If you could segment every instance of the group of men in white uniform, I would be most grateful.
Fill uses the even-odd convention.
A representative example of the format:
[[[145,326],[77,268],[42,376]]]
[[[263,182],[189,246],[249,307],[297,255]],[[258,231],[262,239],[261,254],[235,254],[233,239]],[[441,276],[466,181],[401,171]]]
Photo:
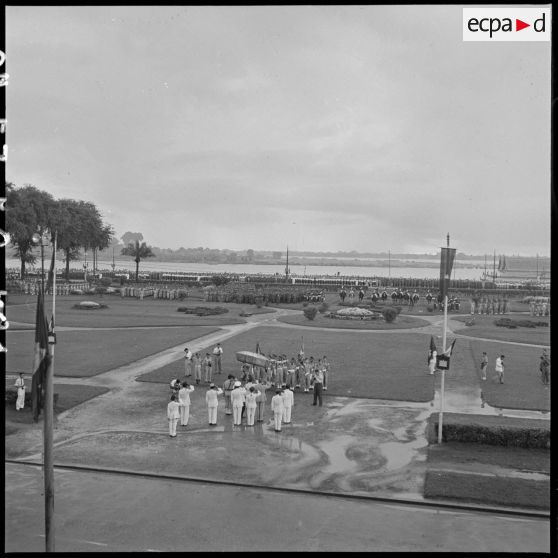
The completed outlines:
[[[285,361],[285,373],[283,373],[283,365],[278,366],[270,378],[255,378],[252,374],[257,373],[258,367],[251,367],[247,370],[243,368],[241,381],[231,373],[221,388],[211,382],[205,396],[208,413],[208,423],[212,426],[217,425],[217,412],[220,395],[224,394],[225,404],[225,415],[233,415],[233,426],[241,426],[244,415],[246,415],[246,426],[254,426],[254,422],[263,422],[266,399],[266,390],[274,387],[275,393],[271,400],[271,409],[274,421],[274,430],[279,433],[283,424],[291,424],[291,415],[294,404],[294,389],[300,386],[299,381],[303,384],[305,392],[314,391],[314,404],[322,405],[322,389],[328,389],[325,385],[326,375],[325,370],[329,371],[329,364],[325,356],[317,362],[311,357],[296,363],[294,357],[289,364]],[[188,426],[190,403],[190,393],[194,391],[194,385],[174,379],[171,383],[171,399],[167,407],[167,416],[169,423],[169,437],[176,437],[178,421],[183,426]]]

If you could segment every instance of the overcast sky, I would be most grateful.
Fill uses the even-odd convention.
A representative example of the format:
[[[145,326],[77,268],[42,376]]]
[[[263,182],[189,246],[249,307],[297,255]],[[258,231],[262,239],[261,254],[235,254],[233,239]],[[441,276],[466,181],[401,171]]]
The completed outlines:
[[[19,186],[29,183],[58,197],[93,201],[119,237],[127,231],[142,232],[148,245],[170,248],[203,246],[224,249],[347,251],[437,252],[450,232],[452,246],[465,253],[550,254],[550,42],[462,42],[462,6],[416,6],[314,6],[152,7],[142,6],[6,7],[7,135],[9,150],[6,178]]]

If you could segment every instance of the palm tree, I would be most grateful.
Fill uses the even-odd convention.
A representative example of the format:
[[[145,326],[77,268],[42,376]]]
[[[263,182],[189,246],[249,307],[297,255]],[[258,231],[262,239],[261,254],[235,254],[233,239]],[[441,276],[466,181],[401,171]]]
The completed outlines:
[[[152,253],[151,247],[147,246],[145,242],[140,243],[138,239],[134,242],[131,242],[125,247],[121,250],[121,254],[134,257],[134,261],[136,262],[136,282],[138,281],[139,265],[141,259],[149,257],[155,257],[155,254]]]

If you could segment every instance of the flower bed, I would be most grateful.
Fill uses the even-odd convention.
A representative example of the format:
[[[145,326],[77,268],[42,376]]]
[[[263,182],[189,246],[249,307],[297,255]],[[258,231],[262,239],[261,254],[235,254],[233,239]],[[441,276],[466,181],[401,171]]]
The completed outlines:
[[[335,312],[324,313],[324,315],[330,318],[337,319],[367,320],[383,320],[384,318],[381,313],[372,311],[364,308],[356,307],[352,307],[348,308],[343,308]]]

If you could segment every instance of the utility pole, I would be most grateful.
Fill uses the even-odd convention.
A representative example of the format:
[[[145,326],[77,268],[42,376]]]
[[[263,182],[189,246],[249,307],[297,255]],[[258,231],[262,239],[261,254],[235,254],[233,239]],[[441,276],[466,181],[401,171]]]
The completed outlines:
[[[442,443],[442,430],[443,420],[444,402],[445,380],[445,370],[443,367],[441,370],[440,405],[438,426],[438,444]],[[447,313],[448,301],[447,290],[444,297],[444,316],[443,329],[442,350],[442,354],[445,354],[446,350],[447,326]],[[450,236],[448,232],[447,237],[447,248],[449,249],[450,243]],[[447,257],[449,258],[449,250]],[[449,284],[449,277],[448,282]]]

